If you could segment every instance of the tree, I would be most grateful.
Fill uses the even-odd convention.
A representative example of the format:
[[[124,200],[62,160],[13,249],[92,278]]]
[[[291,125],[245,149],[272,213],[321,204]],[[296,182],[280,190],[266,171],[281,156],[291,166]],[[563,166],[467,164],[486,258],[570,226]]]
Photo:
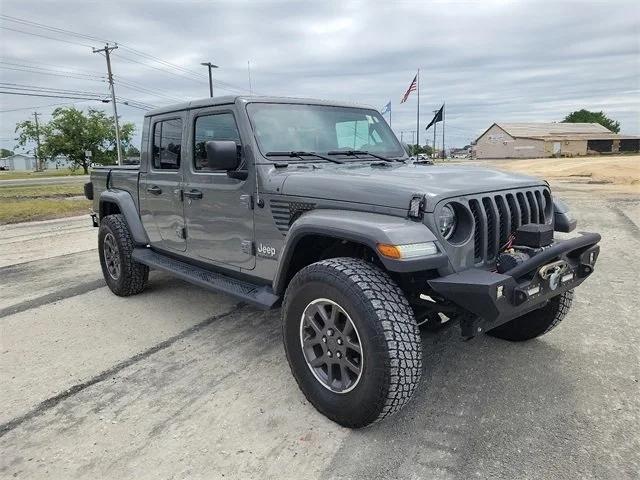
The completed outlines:
[[[26,120],[17,124],[15,128],[15,132],[18,133],[17,143],[16,147],[21,146],[23,147],[27,144],[34,145],[33,149],[26,150],[26,153],[32,153],[36,159],[36,169],[39,170],[44,168],[44,163],[46,160],[46,150],[41,145],[39,151],[37,147],[38,141],[38,132],[41,140],[42,134],[46,126],[42,125],[38,128],[33,120]]]
[[[51,121],[40,126],[41,146],[41,156],[51,159],[59,155],[66,155],[72,162],[72,168],[82,167],[86,175],[90,161],[103,164],[115,164],[117,158],[114,119],[106,115],[103,111],[91,109],[86,113],[78,109],[65,107],[54,110]],[[18,144],[23,146],[28,142],[33,141],[35,125],[30,120],[18,124],[15,131],[19,133]],[[120,126],[121,147],[123,150],[129,147],[135,128],[134,123],[125,123]],[[90,151],[92,155],[90,159],[86,157],[86,151]]]
[[[133,145],[129,145],[125,152],[125,156],[128,157],[139,157],[140,155],[140,151],[138,148]]]
[[[431,156],[433,152],[433,151],[432,147],[428,145],[424,145],[424,146],[412,144],[408,144],[409,152],[411,156],[414,156],[420,154],[426,154],[427,156]]]
[[[620,129],[620,123],[609,118],[601,111],[599,112],[592,112],[582,108],[581,110],[572,112],[564,118],[563,123],[597,123],[602,125],[614,133],[619,133]]]
[[[0,150],[0,158],[3,158],[14,155],[14,152],[10,150],[2,148]]]

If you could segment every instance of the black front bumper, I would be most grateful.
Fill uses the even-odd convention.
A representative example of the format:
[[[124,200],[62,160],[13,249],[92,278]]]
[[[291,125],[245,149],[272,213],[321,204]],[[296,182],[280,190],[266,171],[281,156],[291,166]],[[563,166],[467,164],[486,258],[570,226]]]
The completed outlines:
[[[428,281],[433,290],[468,313],[461,322],[462,336],[469,337],[496,327],[511,320],[543,306],[548,300],[581,284],[593,271],[599,252],[600,235],[596,233],[582,233],[580,237],[557,242],[531,258],[503,274],[481,269],[471,269]],[[553,262],[561,262],[564,272],[552,280],[542,278],[539,272],[541,268]]]

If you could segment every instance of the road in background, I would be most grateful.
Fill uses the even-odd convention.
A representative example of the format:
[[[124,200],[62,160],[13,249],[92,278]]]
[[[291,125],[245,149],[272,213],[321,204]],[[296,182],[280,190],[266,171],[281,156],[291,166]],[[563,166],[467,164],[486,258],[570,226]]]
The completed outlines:
[[[49,177],[38,177],[14,179],[3,179],[0,174],[0,186],[8,186],[12,185],[17,186],[38,185],[57,184],[80,183],[85,183],[89,181],[90,175],[84,175],[59,176]]]
[[[484,336],[462,343],[457,327],[422,333],[426,372],[414,400],[399,414],[363,430],[351,431],[335,425],[308,405],[291,375],[281,345],[279,311],[263,313],[155,272],[143,294],[128,298],[114,297],[103,284],[95,249],[96,235],[87,218],[2,227],[0,282],[1,399],[0,476],[10,478],[319,478],[379,479],[384,478],[487,478],[510,479],[637,478],[640,467],[640,343],[638,286],[640,231],[636,222],[640,204],[638,196],[604,197],[559,186],[555,191],[568,200],[579,220],[579,229],[602,233],[602,251],[595,274],[580,287],[571,313],[557,329],[540,339],[524,343],[511,343]]]

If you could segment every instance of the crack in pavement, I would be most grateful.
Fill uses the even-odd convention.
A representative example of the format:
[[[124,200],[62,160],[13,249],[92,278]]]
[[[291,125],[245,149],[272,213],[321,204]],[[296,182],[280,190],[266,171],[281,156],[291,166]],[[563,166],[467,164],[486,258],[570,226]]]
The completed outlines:
[[[58,394],[43,401],[26,413],[0,425],[0,438],[26,422],[41,415],[47,411],[53,408],[66,399],[118,373],[122,370],[156,353],[169,347],[178,341],[208,326],[216,321],[239,311],[246,305],[243,303],[238,303],[232,309],[227,312],[210,317],[199,323],[190,327],[175,335],[151,347],[146,350],[124,360],[84,382],[77,384]]]

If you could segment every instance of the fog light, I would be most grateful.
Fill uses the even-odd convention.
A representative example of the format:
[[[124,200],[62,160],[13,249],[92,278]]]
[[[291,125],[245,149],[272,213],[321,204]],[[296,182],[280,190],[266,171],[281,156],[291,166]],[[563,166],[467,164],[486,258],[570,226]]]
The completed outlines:
[[[573,280],[574,276],[573,272],[571,272],[561,277],[561,282],[564,283]]]
[[[530,296],[534,295],[540,292],[540,286],[536,286],[527,290],[527,294]]]
[[[503,285],[499,285],[497,288],[496,294],[496,298],[498,299],[502,297],[503,297],[504,293],[504,287]]]

